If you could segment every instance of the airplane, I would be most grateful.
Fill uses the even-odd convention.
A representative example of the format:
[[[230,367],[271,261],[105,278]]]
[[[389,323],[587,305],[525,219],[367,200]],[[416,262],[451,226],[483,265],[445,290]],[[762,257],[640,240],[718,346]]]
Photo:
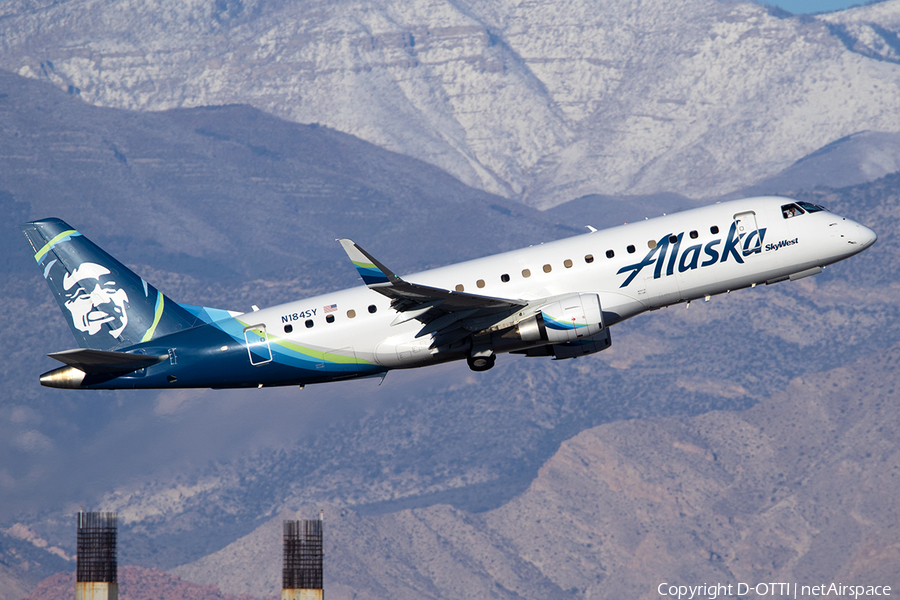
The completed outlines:
[[[877,241],[873,230],[812,203],[777,197],[759,197],[716,204],[589,233],[401,277],[350,239],[338,239],[365,285],[245,313],[176,303],[60,219],[37,220],[21,226],[33,249],[34,257],[81,347],[47,355],[65,364],[40,376],[41,385],[66,389],[231,388],[295,386],[366,377],[384,377],[389,370],[414,368],[465,359],[474,372],[492,368],[499,353],[567,359],[599,352],[611,346],[610,326],[644,312],[734,291],[819,274],[824,267],[859,253]]]

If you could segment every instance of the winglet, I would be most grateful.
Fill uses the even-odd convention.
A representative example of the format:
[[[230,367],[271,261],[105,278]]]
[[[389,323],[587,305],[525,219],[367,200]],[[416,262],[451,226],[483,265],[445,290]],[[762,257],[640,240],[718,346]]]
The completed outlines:
[[[432,287],[405,281],[349,239],[338,239],[364,281],[369,288],[391,299],[391,307],[400,313],[422,311],[411,318],[418,318],[434,310],[441,314],[462,312],[474,309],[486,311],[490,314],[507,310],[515,310],[527,305],[526,301],[490,297]],[[393,322],[399,324],[402,320]]]
[[[379,287],[390,286],[396,283],[401,283],[404,281],[399,277],[351,240],[344,238],[338,240],[353,263],[362,279],[369,288],[375,288]]]

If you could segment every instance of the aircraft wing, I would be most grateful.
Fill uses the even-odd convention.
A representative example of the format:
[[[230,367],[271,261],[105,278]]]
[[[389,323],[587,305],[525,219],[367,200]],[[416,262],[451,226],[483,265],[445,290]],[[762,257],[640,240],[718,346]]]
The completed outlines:
[[[448,339],[466,336],[489,328],[529,305],[527,301],[499,298],[459,292],[417,284],[405,281],[360,247],[350,239],[338,239],[366,284],[369,288],[390,298],[392,308],[401,313],[391,325],[396,325],[415,319],[425,324],[416,337],[433,334],[435,338],[434,347],[445,345]]]
[[[407,282],[398,276],[350,239],[338,239],[341,243],[363,280],[369,288],[392,299],[392,307],[401,312],[413,311],[427,307],[445,313],[478,310],[502,312],[504,310],[516,310],[527,305],[525,301],[506,299],[453,291]]]

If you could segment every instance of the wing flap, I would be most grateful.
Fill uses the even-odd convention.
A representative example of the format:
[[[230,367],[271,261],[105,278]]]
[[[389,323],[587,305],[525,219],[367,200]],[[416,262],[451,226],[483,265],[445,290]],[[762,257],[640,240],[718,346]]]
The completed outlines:
[[[436,300],[420,305],[414,306],[399,314],[391,324],[391,326],[396,326],[426,314],[443,301],[441,300]]]
[[[475,310],[468,310],[459,312],[447,313],[431,321],[417,333],[415,337],[418,338],[432,333],[436,333],[453,325],[469,317],[477,311]]]

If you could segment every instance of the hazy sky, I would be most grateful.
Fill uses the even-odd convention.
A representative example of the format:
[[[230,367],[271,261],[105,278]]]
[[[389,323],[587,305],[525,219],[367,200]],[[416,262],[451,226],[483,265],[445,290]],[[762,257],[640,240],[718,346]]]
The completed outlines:
[[[769,0],[765,1],[759,1],[760,4],[768,4],[780,7],[792,13],[798,14],[837,10],[866,3],[864,0]]]

